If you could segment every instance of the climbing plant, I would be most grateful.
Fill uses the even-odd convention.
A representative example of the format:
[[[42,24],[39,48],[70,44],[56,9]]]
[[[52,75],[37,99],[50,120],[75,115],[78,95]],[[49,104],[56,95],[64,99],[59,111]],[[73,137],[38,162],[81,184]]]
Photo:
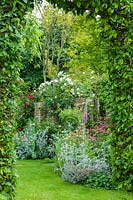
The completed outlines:
[[[0,70],[1,74],[0,79],[0,193],[6,197],[10,200],[15,198],[15,188],[16,178],[14,166],[15,157],[14,154],[14,147],[13,142],[15,131],[16,121],[15,123],[15,118],[17,107],[17,97],[18,95],[17,91],[19,80],[20,59],[19,41],[21,37],[21,28],[24,24],[23,17],[28,10],[33,8],[33,0],[21,0],[23,1],[16,0],[12,1],[6,0],[1,0],[0,3],[0,62]]]
[[[131,56],[132,50],[132,23],[131,16],[132,12],[133,4],[131,0],[106,0],[102,1],[98,0],[87,0],[81,1],[75,0],[71,1],[67,0],[59,1],[61,0],[50,0],[48,1],[67,11],[72,11],[75,13],[82,14],[87,11],[89,17],[90,16],[96,19],[98,16],[98,22],[101,28],[101,37],[108,38],[110,43],[108,51],[110,65],[108,66],[109,79],[111,87],[111,125],[110,129],[112,134],[112,160],[113,180],[117,183],[119,188],[123,188],[127,190],[133,190],[133,131],[132,127],[133,115],[133,72]]]

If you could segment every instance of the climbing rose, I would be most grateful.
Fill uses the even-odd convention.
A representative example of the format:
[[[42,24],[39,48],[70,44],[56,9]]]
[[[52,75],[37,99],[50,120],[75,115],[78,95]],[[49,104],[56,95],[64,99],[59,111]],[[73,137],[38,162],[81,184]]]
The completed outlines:
[[[28,94],[28,98],[31,100],[33,97],[31,94]]]
[[[28,102],[24,102],[25,106],[28,106],[30,104]]]

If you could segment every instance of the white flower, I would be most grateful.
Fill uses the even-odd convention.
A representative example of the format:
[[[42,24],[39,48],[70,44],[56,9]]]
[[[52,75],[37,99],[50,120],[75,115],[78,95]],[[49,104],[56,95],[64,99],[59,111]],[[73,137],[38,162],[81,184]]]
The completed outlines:
[[[69,83],[72,87],[74,85],[72,81],[69,82]]]
[[[62,76],[63,75],[63,71],[61,71],[58,73],[58,77]]]
[[[72,81],[68,76],[66,79],[67,82],[71,82]]]
[[[74,96],[74,92],[75,93],[73,88],[72,87],[71,92]]]
[[[39,87],[44,87],[45,85],[45,83],[41,83]]]
[[[47,85],[51,85],[51,82],[47,82]]]
[[[58,83],[58,80],[56,79],[52,82],[57,83]]]

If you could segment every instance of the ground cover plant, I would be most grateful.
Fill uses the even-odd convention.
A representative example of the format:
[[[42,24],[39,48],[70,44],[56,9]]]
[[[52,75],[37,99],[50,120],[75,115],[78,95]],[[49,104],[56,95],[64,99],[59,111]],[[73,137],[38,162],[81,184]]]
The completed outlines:
[[[53,163],[49,160],[21,160],[17,161],[17,170],[18,176],[17,183],[16,200],[69,200],[122,200],[133,200],[133,196],[131,193],[116,191],[111,190],[109,191],[102,189],[89,189],[88,187],[70,183],[62,181],[58,175],[54,173],[53,169],[54,167],[54,163]]]

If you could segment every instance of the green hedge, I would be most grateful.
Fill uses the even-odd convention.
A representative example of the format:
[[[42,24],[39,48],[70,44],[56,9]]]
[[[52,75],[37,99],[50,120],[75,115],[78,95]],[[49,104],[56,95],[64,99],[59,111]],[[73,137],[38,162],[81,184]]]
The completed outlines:
[[[14,165],[15,161],[13,139],[14,139],[16,123],[15,121],[15,117],[17,102],[18,91],[17,90],[18,86],[19,72],[20,64],[19,53],[20,51],[18,43],[21,36],[20,31],[23,16],[29,7],[33,7],[33,1],[20,1],[16,0],[12,1],[5,0],[1,0],[0,3],[0,44],[1,48],[0,53],[0,87],[1,85],[0,94],[0,193],[8,199],[15,199],[15,188],[16,178]]]

